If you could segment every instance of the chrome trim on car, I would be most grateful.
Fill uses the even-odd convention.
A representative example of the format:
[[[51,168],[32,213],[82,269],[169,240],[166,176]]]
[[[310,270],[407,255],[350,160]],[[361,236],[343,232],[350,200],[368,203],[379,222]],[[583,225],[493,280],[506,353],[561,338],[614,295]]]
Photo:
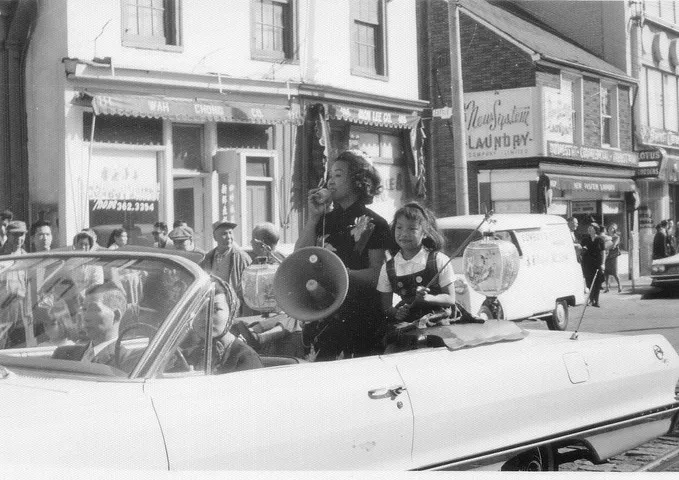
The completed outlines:
[[[500,463],[510,459],[523,452],[536,448],[551,445],[566,446],[575,442],[584,442],[590,436],[633,426],[638,424],[662,420],[673,417],[673,423],[679,410],[679,401],[664,407],[660,407],[617,419],[586,427],[582,427],[576,430],[534,440],[500,449],[486,452],[472,456],[435,464],[415,468],[412,470],[466,470]]]

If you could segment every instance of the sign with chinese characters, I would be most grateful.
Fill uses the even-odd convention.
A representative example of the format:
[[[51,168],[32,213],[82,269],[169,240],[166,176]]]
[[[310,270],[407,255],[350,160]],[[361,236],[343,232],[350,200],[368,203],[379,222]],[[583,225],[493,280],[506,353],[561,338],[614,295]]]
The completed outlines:
[[[639,126],[638,136],[641,143],[649,145],[656,145],[674,147],[679,148],[679,135],[678,133],[650,127],[646,125]]]
[[[547,155],[551,157],[557,157],[573,159],[598,163],[605,163],[615,165],[631,167],[636,167],[638,163],[638,157],[636,152],[628,152],[590,147],[583,146],[550,141],[547,144]]]
[[[142,245],[151,243],[150,232],[154,223],[158,221],[159,193],[160,188],[157,178],[157,159],[155,151],[134,150],[96,149],[91,158],[87,187],[89,218],[89,226],[96,229],[101,234],[107,234],[114,228],[123,227],[128,230],[130,243]],[[100,238],[99,243],[105,243],[107,238]]]
[[[536,146],[533,132],[535,125],[533,105],[533,88],[520,88],[516,89],[465,93],[464,98],[464,106],[468,160],[483,160],[528,157],[536,155]]]

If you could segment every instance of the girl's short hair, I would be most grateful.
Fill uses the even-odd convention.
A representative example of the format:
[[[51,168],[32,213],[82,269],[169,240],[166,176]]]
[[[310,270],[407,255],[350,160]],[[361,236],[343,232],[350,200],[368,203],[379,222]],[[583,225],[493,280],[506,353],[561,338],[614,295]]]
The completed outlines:
[[[391,225],[391,233],[395,240],[395,231],[397,220],[401,217],[413,221],[417,221],[423,230],[424,236],[422,243],[425,247],[431,250],[439,250],[443,248],[445,241],[443,236],[438,230],[436,218],[432,211],[416,202],[409,202],[397,210],[394,215],[393,221]]]
[[[77,247],[78,242],[81,240],[86,239],[90,246],[90,249],[92,249],[94,245],[94,239],[90,233],[85,231],[81,231],[74,236],[73,240],[73,244],[74,248]]]
[[[346,150],[339,154],[335,161],[342,161],[346,163],[348,167],[348,176],[352,183],[352,187],[359,197],[359,201],[365,205],[372,203],[375,196],[379,195],[382,191],[381,178],[379,174],[372,164],[372,160],[369,155],[362,151],[355,149]]]

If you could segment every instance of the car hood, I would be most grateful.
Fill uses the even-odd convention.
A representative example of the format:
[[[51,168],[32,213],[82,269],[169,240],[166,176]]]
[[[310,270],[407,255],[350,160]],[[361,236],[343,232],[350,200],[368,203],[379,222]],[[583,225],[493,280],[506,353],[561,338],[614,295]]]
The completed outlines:
[[[675,255],[660,259],[654,259],[652,262],[653,265],[661,265],[674,264],[678,264],[679,262],[679,254],[675,254]]]

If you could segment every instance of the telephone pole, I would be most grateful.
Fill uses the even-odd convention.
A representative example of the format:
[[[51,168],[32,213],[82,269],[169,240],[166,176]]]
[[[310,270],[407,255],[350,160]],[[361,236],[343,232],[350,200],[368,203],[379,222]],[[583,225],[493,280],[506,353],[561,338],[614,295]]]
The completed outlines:
[[[469,202],[467,168],[466,133],[464,113],[464,97],[462,73],[459,28],[459,0],[448,0],[449,40],[452,102],[453,144],[456,202],[457,215],[469,215]]]

